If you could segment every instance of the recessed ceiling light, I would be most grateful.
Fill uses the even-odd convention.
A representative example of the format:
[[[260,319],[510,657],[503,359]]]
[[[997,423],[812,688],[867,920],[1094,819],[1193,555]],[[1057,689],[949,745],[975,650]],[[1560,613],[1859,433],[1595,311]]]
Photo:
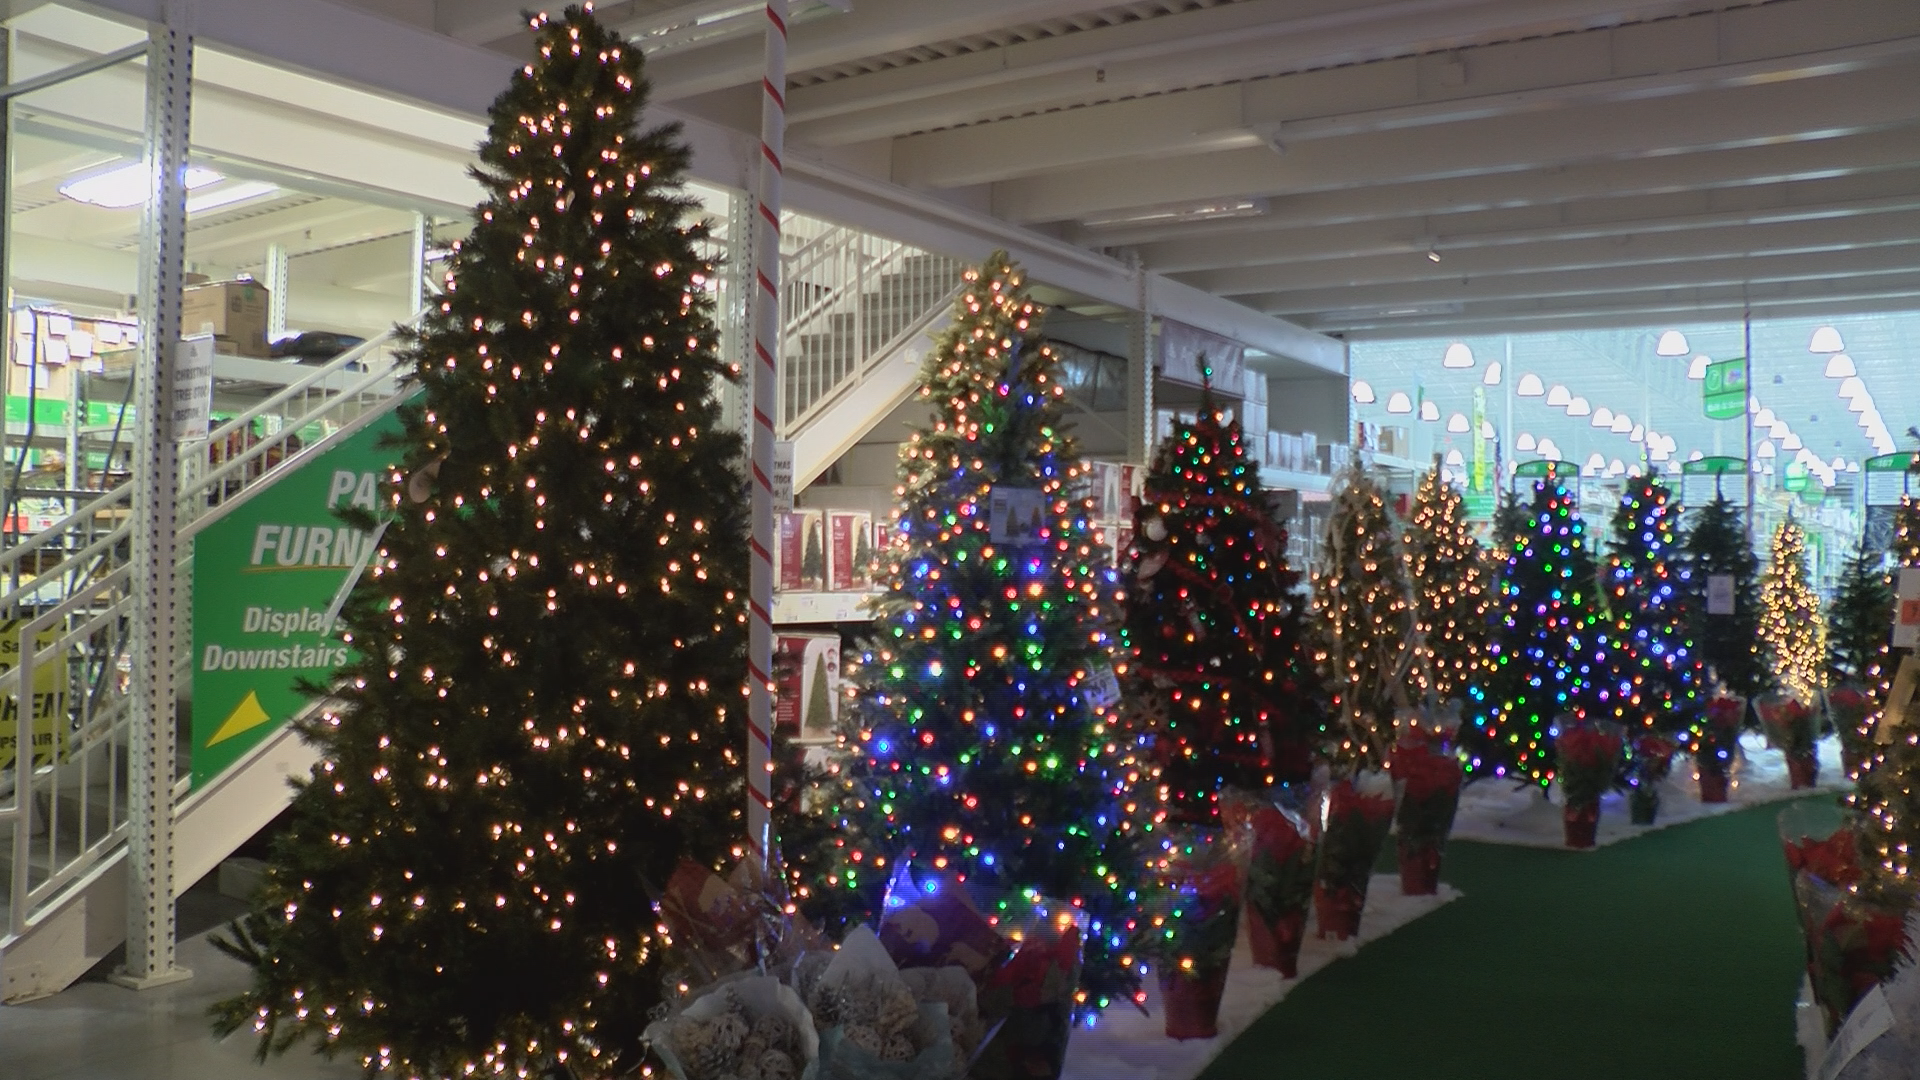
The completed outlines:
[[[60,194],[75,201],[112,209],[124,209],[143,204],[147,197],[150,178],[145,163],[132,162],[68,180],[58,187]],[[190,165],[184,169],[184,186],[190,191],[224,179],[221,174],[211,169]]]

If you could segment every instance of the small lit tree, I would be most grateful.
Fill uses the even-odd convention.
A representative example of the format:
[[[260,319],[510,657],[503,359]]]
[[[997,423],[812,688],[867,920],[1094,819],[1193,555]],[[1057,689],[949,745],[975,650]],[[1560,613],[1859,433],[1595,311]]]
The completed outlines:
[[[1825,625],[1819,601],[1807,579],[1806,532],[1790,518],[1776,527],[1771,546],[1771,557],[1761,583],[1762,615],[1759,634],[1775,661],[1777,677],[1784,689],[1804,701],[1813,701],[1825,684]]]
[[[1486,550],[1471,537],[1460,493],[1434,469],[1428,472],[1415,491],[1410,518],[1402,542],[1414,608],[1416,628],[1425,647],[1427,688],[1438,701],[1469,698],[1472,688],[1492,671],[1490,618],[1496,592]]]
[[[1894,593],[1883,566],[1884,556],[1868,549],[1863,540],[1847,560],[1828,614],[1828,643],[1827,670],[1830,683],[1851,682],[1872,685],[1878,678],[1887,652],[1894,611]]]
[[[1377,767],[1383,764],[1393,741],[1392,728],[1395,710],[1418,699],[1415,679],[1424,662],[1404,560],[1399,549],[1398,533],[1379,485],[1360,471],[1351,472],[1336,490],[1326,527],[1326,555],[1314,584],[1314,604],[1327,644],[1326,678],[1342,728],[1337,754],[1345,761]]]

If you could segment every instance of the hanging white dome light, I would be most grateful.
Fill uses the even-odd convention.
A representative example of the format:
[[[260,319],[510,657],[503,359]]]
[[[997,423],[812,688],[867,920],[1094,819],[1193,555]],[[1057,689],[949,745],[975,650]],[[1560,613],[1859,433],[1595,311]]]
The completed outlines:
[[[1796,434],[1789,432],[1783,438],[1781,444],[1782,448],[1788,450],[1803,450],[1803,444],[1801,438]]]
[[[1386,405],[1387,412],[1391,414],[1406,414],[1412,412],[1413,407],[1409,395],[1403,391],[1397,391],[1390,395]]]
[[[1483,384],[1489,386],[1496,386],[1500,384],[1502,376],[1502,364],[1498,361],[1492,361],[1489,365],[1483,377]]]
[[[1617,414],[1609,428],[1612,432],[1618,434],[1627,434],[1638,429],[1633,424],[1630,417],[1625,414]]]
[[[1775,445],[1771,440],[1762,440],[1756,451],[1756,455],[1761,458],[1771,459],[1777,456]]]
[[[1686,336],[1681,332],[1674,329],[1668,329],[1661,334],[1656,345],[1656,355],[1663,357],[1677,357],[1686,355],[1690,351]]]
[[[1703,353],[1694,357],[1689,368],[1688,375],[1689,380],[1699,381],[1704,380],[1707,369],[1711,362],[1710,358]]]
[[[1363,380],[1357,380],[1352,383],[1351,392],[1352,399],[1359,404],[1369,404],[1374,403],[1376,399],[1374,390],[1369,383]]]
[[[1446,429],[1449,433],[1460,434],[1467,433],[1470,429],[1470,425],[1466,416],[1460,412],[1455,412],[1449,416]]]
[[[1834,326],[1820,326],[1813,332],[1808,348],[1810,353],[1838,353],[1844,351],[1845,347],[1839,331]]]
[[[1464,457],[1461,451],[1457,448],[1449,451],[1445,458],[1445,463],[1450,466],[1457,467],[1462,467],[1464,464]]]
[[[1515,446],[1516,451],[1524,452],[1534,450],[1538,444],[1531,432],[1522,432],[1516,437]]]
[[[1475,359],[1472,351],[1464,342],[1454,342],[1447,347],[1443,359],[1443,367],[1451,369],[1464,369],[1474,367]]]
[[[1638,444],[1644,442],[1646,438],[1646,433],[1644,427],[1640,425],[1636,425],[1631,428],[1629,435],[1630,442]]]
[[[1541,396],[1545,391],[1542,381],[1537,374],[1529,372],[1522,375],[1516,384],[1515,391],[1516,396],[1525,397],[1534,397]]]
[[[1768,427],[1774,424],[1776,420],[1774,412],[1769,408],[1762,408],[1755,414],[1753,423],[1757,427]]]
[[[1545,403],[1550,406],[1564,408],[1570,404],[1572,396],[1566,387],[1562,384],[1554,384],[1547,392]]]
[[[1421,406],[1420,415],[1421,420],[1430,422],[1439,420],[1439,411],[1436,403],[1432,401],[1424,401]]]
[[[1603,406],[1592,413],[1591,426],[1598,428],[1609,428],[1613,421],[1613,412],[1607,407]]]
[[[1857,374],[1856,368],[1850,356],[1842,352],[1836,352],[1830,356],[1824,371],[1825,378],[1843,378],[1852,377]]]
[[[1587,399],[1582,396],[1576,396],[1568,403],[1567,410],[1569,416],[1585,416],[1590,414],[1591,408]]]

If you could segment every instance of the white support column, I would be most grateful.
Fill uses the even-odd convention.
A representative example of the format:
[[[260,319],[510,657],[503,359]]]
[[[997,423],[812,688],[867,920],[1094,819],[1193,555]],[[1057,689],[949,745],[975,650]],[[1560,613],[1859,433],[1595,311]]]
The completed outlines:
[[[286,247],[280,243],[269,244],[264,267],[264,285],[268,292],[268,311],[266,332],[269,342],[286,333],[288,326],[287,314],[289,266],[289,259]]]
[[[773,720],[771,607],[773,590],[771,552],[774,541],[772,483],[780,346],[779,302],[782,162],[785,119],[787,0],[767,0],[760,160],[758,164],[758,204],[754,232],[755,287],[752,293],[754,349],[750,451],[752,524],[749,606],[749,774],[748,839],[754,853],[765,859],[771,842],[770,816],[771,742]]]
[[[719,391],[724,429],[750,441],[752,434],[751,405],[757,365],[753,363],[754,328],[752,303],[755,287],[753,256],[756,195],[728,193],[726,223],[726,260],[719,270],[722,282],[719,315],[721,359],[739,373],[739,380],[723,384]]]
[[[150,185],[141,243],[142,352],[138,374],[133,540],[134,584],[132,714],[130,745],[127,951],[125,965],[112,978],[121,985],[142,990],[189,978],[175,958],[174,787],[177,748],[175,660],[182,636],[176,577],[176,507],[179,461],[171,424],[181,312],[185,218],[184,170],[188,155],[192,46],[190,0],[166,0],[161,22],[152,25],[147,69],[146,158]]]
[[[409,253],[409,282],[406,311],[409,317],[423,309],[428,295],[427,280],[427,254],[429,242],[429,219],[424,213],[416,212]]]
[[[1156,438],[1154,388],[1156,374],[1152,354],[1151,322],[1145,273],[1136,256],[1133,260],[1136,310],[1127,315],[1128,344],[1126,393],[1127,423],[1127,462],[1137,465],[1150,465]]]

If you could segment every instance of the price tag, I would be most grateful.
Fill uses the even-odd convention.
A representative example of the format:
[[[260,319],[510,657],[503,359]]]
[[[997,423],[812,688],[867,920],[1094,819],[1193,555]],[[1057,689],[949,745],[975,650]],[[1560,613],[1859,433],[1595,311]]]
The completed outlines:
[[[1047,519],[1047,498],[1039,489],[994,486],[988,504],[990,539],[996,545],[1018,546],[1041,543],[1045,540],[1044,532],[1051,523]]]
[[[1893,1021],[1891,1009],[1881,986],[1875,986],[1861,1000],[1850,1013],[1823,1057],[1819,1071],[1819,1080],[1834,1080],[1849,1063],[1870,1044],[1891,1029]]]
[[[1090,673],[1084,684],[1083,693],[1090,704],[1097,708],[1108,708],[1118,703],[1121,697],[1121,692],[1117,677],[1111,666],[1103,665]]]
[[[1920,726],[1920,662],[1912,652],[1902,656],[1874,740],[1882,746],[1894,743],[1896,729],[1905,726]]]
[[[1914,648],[1920,645],[1920,568],[1904,568],[1899,571],[1897,590],[1896,614],[1891,643],[1894,648]]]
[[[1711,615],[1732,615],[1736,613],[1734,579],[1733,575],[1710,575],[1708,579],[1707,600],[1707,612]]]

